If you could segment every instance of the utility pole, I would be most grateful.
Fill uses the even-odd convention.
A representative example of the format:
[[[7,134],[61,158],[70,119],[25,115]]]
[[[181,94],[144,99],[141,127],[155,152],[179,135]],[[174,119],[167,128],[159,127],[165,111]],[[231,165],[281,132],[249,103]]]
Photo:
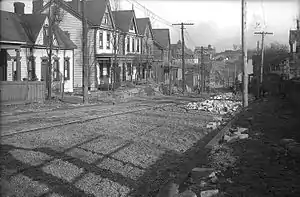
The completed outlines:
[[[204,81],[205,81],[204,76],[204,50],[203,46],[201,46],[200,50],[201,58],[200,56],[201,60],[201,91],[203,94],[204,90],[204,84],[205,86]]]
[[[261,45],[261,62],[260,69],[259,80],[259,84],[258,89],[259,87],[259,92],[258,96],[260,97],[261,89],[260,87],[262,86],[263,78],[263,72],[264,56],[264,41],[265,35],[273,35],[273,33],[271,32],[267,32],[261,31],[263,32],[256,32],[253,34],[257,34],[262,36]]]
[[[182,44],[182,83],[183,95],[185,91],[185,58],[184,53],[185,55],[184,50],[185,45],[184,40],[184,25],[195,25],[192,23],[182,23],[184,22],[177,24],[171,24],[174,25],[179,25],[181,26],[181,30]]]
[[[83,97],[83,102],[84,104],[88,103],[88,89],[87,85],[88,79],[87,74],[87,22],[85,12],[86,0],[82,0],[82,17],[83,15],[82,24],[83,28],[82,43],[83,47],[82,45],[83,64],[82,73],[82,79]]]
[[[114,31],[113,37],[114,44],[113,42],[114,48],[114,57],[113,72],[113,91],[115,91],[116,87],[115,88],[116,84],[116,77],[117,61],[117,46],[118,48],[117,43],[117,31],[115,26]]]
[[[48,27],[48,36],[49,36],[47,41],[48,41],[49,46],[48,59],[48,68],[46,73],[47,73],[46,77],[47,89],[48,94],[47,96],[48,100],[50,100],[52,96],[51,97],[52,91],[52,60],[52,55],[53,39],[52,28],[54,17],[52,15],[52,1],[50,1],[49,10],[48,18],[49,22]]]
[[[259,72],[259,67],[258,64],[255,71],[256,75],[256,84],[257,88],[256,86],[257,95],[257,99],[259,98],[260,92],[260,87]],[[258,57],[260,50],[259,45],[259,41],[257,41],[257,49],[256,53],[257,57]]]
[[[246,0],[243,0],[241,1],[242,5],[242,37],[242,48],[243,66],[243,95],[242,99],[243,107],[247,107],[248,105],[248,81],[247,64],[247,54],[246,37]]]
[[[202,75],[201,68],[201,60],[202,62],[201,57],[200,58],[198,53],[198,90],[202,91],[200,90],[202,90],[201,87],[201,82],[200,84],[201,80],[201,73]],[[200,50],[200,54],[201,56],[201,52]]]

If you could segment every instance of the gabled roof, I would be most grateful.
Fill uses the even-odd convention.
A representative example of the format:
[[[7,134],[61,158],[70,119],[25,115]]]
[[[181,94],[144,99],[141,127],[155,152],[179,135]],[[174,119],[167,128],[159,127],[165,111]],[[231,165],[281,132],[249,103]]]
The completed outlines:
[[[27,42],[27,35],[21,24],[19,23],[19,19],[17,15],[14,13],[4,11],[0,10],[1,19],[0,17],[1,22],[0,37],[0,41],[12,42],[16,42],[21,43]]]
[[[1,30],[0,39],[1,41],[22,42],[23,44],[34,45],[46,19],[46,15],[38,14],[25,14],[19,15],[11,12],[1,11],[0,9],[1,17]],[[58,26],[53,26],[53,32],[58,42],[59,47],[66,49],[72,49],[77,47]]]
[[[104,15],[107,5],[109,5],[109,0],[89,0],[87,1],[86,2],[86,7],[85,11],[88,22],[89,21],[94,25],[101,25],[102,19]],[[75,4],[74,5],[72,0],[71,2],[66,2],[75,12],[76,10],[81,17],[81,13],[79,12],[78,11]]]
[[[24,29],[27,34],[28,38],[30,43],[33,44],[35,43],[39,33],[41,30],[46,18],[46,15],[38,14],[25,14],[19,17],[20,21],[20,22]]]
[[[169,29],[153,29],[154,39],[161,45],[165,48],[167,48],[170,44],[170,36]]]
[[[151,23],[149,18],[148,17],[146,18],[138,18],[136,19],[137,23],[138,31],[141,35],[144,35],[145,33],[145,31],[147,27],[147,25],[151,27]]]
[[[73,42],[73,41],[69,39],[69,38],[62,29],[61,29],[56,25],[54,25],[53,28],[53,32],[55,36],[57,41],[60,48],[67,49],[76,49],[77,47]]]
[[[123,32],[129,32],[130,25],[132,20],[135,20],[135,14],[133,10],[124,10],[120,11],[112,11],[115,22],[117,28]],[[138,34],[138,29],[136,29],[137,31]]]
[[[37,14],[25,14],[19,15],[11,12],[1,11],[1,40],[10,41],[16,41],[25,42],[28,44],[34,44],[43,25],[46,18],[46,16],[45,15]]]
[[[94,26],[92,25],[97,26],[101,25],[102,19],[104,15],[107,6],[109,6],[109,0],[89,0],[87,1],[86,2],[86,15],[88,24]],[[66,2],[62,0],[52,0],[52,2],[50,1],[46,4],[44,6],[40,12],[41,12],[48,8],[51,3],[54,2],[62,8],[80,20],[82,20],[82,15],[81,10],[78,10],[73,2],[74,1],[68,2]],[[114,22],[112,19],[112,24],[114,27]]]

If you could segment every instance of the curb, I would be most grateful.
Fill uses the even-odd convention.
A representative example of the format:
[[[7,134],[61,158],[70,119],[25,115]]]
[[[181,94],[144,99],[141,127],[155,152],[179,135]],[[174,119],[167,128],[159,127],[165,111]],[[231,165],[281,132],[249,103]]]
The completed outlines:
[[[234,116],[224,127],[220,128],[217,129],[217,133],[213,139],[209,141],[207,145],[205,145],[204,149],[211,149],[220,143],[220,142],[225,134],[226,133],[227,133],[232,126],[243,113],[244,112],[248,110],[248,106],[247,108],[243,108],[238,112],[234,115]]]

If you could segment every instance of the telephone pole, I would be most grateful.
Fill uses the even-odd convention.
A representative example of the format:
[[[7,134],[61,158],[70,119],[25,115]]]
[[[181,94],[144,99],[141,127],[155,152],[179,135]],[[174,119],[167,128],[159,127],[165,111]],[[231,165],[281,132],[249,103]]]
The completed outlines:
[[[203,58],[204,54],[204,49],[202,45],[200,50],[201,58],[201,92],[203,93],[205,89],[204,87],[205,83],[204,74],[204,56]]]
[[[88,87],[87,64],[87,22],[85,12],[86,0],[82,0],[82,17],[83,15],[82,24],[83,28],[82,43],[83,47],[82,48],[83,62],[82,75],[82,79],[83,97],[83,103],[88,103]]]
[[[243,107],[247,107],[248,105],[248,81],[247,64],[247,54],[246,37],[246,0],[242,0],[241,2],[242,10],[242,37],[242,48],[243,66],[243,95],[242,99]]]
[[[185,59],[184,53],[185,55],[184,50],[184,45],[185,47],[184,38],[184,25],[195,25],[192,23],[182,23],[184,22],[177,24],[171,24],[174,25],[179,25],[181,26],[181,30],[182,44],[182,83],[183,95],[185,91],[185,61],[184,57]]]
[[[262,36],[261,45],[261,63],[260,67],[259,82],[259,87],[258,85],[259,91],[259,95],[257,96],[260,96],[261,90],[260,86],[262,86],[263,78],[263,71],[264,55],[264,41],[265,35],[273,35],[273,33],[271,32],[267,32],[261,31],[263,32],[257,32],[253,33],[256,34],[257,36],[257,34]]]

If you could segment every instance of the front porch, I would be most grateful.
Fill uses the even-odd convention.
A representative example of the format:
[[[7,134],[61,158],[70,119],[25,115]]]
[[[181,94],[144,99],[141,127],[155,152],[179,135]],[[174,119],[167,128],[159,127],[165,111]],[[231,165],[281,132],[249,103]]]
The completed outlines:
[[[146,80],[153,77],[153,70],[151,70],[152,62],[150,58],[146,59],[140,55],[130,55],[118,56],[116,60],[117,64],[115,71],[115,81],[114,81],[114,67],[115,57],[111,54],[106,54],[106,56],[102,55],[96,56],[95,82],[98,90],[106,90],[111,89],[112,85],[115,82],[117,88],[123,82],[129,81],[137,83],[141,81]]]

